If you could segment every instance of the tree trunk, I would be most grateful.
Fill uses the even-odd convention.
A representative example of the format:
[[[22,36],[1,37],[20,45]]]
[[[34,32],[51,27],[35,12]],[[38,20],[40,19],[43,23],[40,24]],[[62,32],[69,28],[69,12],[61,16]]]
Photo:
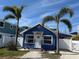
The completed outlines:
[[[17,46],[17,42],[18,36],[19,24],[19,20],[17,20],[16,31],[16,48]]]
[[[59,23],[57,23],[57,43],[56,41],[57,44],[56,49],[56,53],[59,54]]]

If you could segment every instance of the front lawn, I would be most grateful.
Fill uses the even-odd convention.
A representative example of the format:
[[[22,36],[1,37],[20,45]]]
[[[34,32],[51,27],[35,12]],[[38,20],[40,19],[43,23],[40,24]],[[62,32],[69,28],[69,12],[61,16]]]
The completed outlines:
[[[23,55],[29,51],[9,51],[5,48],[1,48],[0,51],[0,57],[11,56],[19,56]]]
[[[54,53],[43,52],[42,55],[43,58],[55,59],[59,59],[61,55],[60,53],[59,55]]]

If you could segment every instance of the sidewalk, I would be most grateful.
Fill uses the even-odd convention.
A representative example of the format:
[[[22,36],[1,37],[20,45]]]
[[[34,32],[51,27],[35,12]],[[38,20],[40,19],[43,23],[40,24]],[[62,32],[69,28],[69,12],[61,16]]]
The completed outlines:
[[[42,59],[41,51],[31,51],[29,52],[24,55],[19,58],[22,58],[33,59]]]

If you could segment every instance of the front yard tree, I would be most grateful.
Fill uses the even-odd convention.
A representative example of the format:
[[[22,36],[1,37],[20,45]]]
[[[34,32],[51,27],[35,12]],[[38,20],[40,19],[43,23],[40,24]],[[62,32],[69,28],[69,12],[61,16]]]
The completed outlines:
[[[56,28],[57,32],[57,40],[56,53],[60,54],[59,53],[59,26],[60,22],[61,22],[67,25],[67,26],[70,32],[72,28],[72,26],[69,20],[67,19],[61,19],[64,15],[69,14],[71,18],[73,15],[73,11],[69,8],[63,7],[65,8],[62,8],[56,16],[48,16],[44,17],[42,24],[44,26],[45,23],[49,21],[55,21],[57,25],[57,30]]]
[[[16,48],[17,46],[17,42],[18,36],[19,32],[18,34],[19,25],[19,21],[22,15],[21,14],[24,7],[22,5],[20,8],[16,6],[5,6],[3,9],[3,11],[10,11],[11,13],[5,16],[4,20],[12,19],[16,19],[17,20],[16,29]]]

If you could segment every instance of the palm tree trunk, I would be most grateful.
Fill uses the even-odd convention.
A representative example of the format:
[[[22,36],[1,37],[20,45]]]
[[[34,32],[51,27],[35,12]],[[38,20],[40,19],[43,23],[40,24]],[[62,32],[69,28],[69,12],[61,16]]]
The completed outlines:
[[[59,54],[59,21],[57,24],[57,44],[56,49],[56,53]]]
[[[16,31],[16,48],[17,46],[17,42],[18,36],[19,24],[19,20],[17,20]]]

